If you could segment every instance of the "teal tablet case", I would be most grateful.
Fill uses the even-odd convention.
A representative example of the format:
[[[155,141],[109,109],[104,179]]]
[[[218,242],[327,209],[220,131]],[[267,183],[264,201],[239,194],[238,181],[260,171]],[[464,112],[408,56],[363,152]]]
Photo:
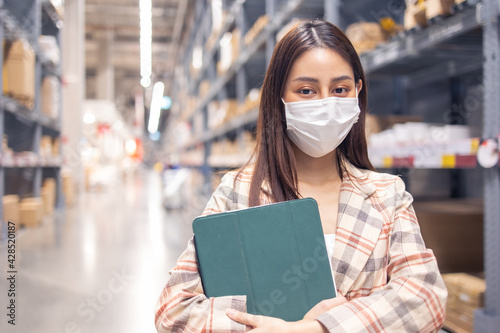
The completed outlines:
[[[200,274],[205,294],[209,297],[236,295],[247,295],[247,312],[280,318],[289,321],[300,320],[315,305],[322,300],[335,297],[336,294],[317,205],[314,199],[306,198],[268,205],[198,217],[192,222]]]

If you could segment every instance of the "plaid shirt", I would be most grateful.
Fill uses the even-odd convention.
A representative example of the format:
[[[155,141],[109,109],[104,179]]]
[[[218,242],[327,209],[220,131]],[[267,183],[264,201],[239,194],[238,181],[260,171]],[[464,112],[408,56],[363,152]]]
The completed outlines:
[[[345,296],[349,301],[319,316],[317,320],[331,332],[437,332],[444,322],[447,292],[439,271],[433,252],[425,247],[413,208],[411,195],[405,191],[405,185],[399,177],[360,169],[348,165],[349,172],[345,172],[340,192],[338,223],[335,239],[335,244],[331,260],[338,293]],[[245,332],[248,328],[229,319],[225,313],[227,307],[246,312],[245,296],[235,296],[208,298],[204,295],[197,265],[194,243],[191,239],[186,250],[178,260],[177,265],[170,272],[171,276],[157,303],[155,320],[158,332],[221,332],[228,333]],[[248,207],[248,197],[252,172],[249,167],[239,175],[234,183],[236,172],[226,174],[205,208],[203,215]],[[271,201],[262,194],[261,203],[266,204]]]

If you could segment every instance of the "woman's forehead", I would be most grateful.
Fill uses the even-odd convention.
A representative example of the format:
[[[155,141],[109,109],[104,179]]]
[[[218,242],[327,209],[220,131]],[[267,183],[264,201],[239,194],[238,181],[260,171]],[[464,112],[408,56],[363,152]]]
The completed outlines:
[[[293,81],[296,77],[303,76],[310,77],[319,76],[323,77],[328,76],[337,77],[348,76],[353,77],[353,70],[349,63],[337,52],[328,48],[314,48],[305,52],[295,60],[290,70],[289,77]]]

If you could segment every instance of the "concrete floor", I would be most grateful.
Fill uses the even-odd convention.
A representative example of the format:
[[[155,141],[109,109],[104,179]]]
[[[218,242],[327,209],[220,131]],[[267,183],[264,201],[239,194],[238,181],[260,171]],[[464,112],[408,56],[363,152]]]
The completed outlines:
[[[191,234],[191,221],[198,213],[199,207],[168,212],[162,208],[160,178],[155,172],[143,171],[134,178],[100,191],[83,194],[74,206],[57,212],[52,218],[45,219],[41,226],[33,229],[22,229],[17,232],[16,275],[16,326],[8,325],[7,309],[9,298],[7,294],[7,253],[5,240],[0,245],[3,275],[0,284],[0,332],[75,333],[115,333],[143,333],[156,332],[154,325],[154,306],[159,295],[168,278],[168,272],[184,249]]]

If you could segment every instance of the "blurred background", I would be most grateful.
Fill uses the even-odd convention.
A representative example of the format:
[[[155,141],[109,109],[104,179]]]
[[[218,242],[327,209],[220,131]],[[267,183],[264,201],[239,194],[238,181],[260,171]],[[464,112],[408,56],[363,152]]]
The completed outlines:
[[[243,166],[253,153],[262,82],[275,44],[292,25],[302,19],[324,18],[344,30],[360,55],[367,78],[369,109],[366,128],[370,159],[379,171],[400,175],[412,195],[426,245],[434,251],[449,290],[446,332],[498,332],[500,313],[500,200],[499,159],[500,117],[498,93],[500,89],[499,4],[496,0],[75,0],[0,0],[0,34],[2,38],[0,98],[0,170],[1,262],[2,272],[0,302],[2,332],[154,332],[154,306],[172,268],[191,236],[191,221],[200,214],[225,171]],[[6,308],[15,300],[15,326],[8,322],[12,311]],[[15,237],[15,260],[9,250]],[[15,274],[15,284],[7,279]],[[15,297],[8,291],[14,286]]]

